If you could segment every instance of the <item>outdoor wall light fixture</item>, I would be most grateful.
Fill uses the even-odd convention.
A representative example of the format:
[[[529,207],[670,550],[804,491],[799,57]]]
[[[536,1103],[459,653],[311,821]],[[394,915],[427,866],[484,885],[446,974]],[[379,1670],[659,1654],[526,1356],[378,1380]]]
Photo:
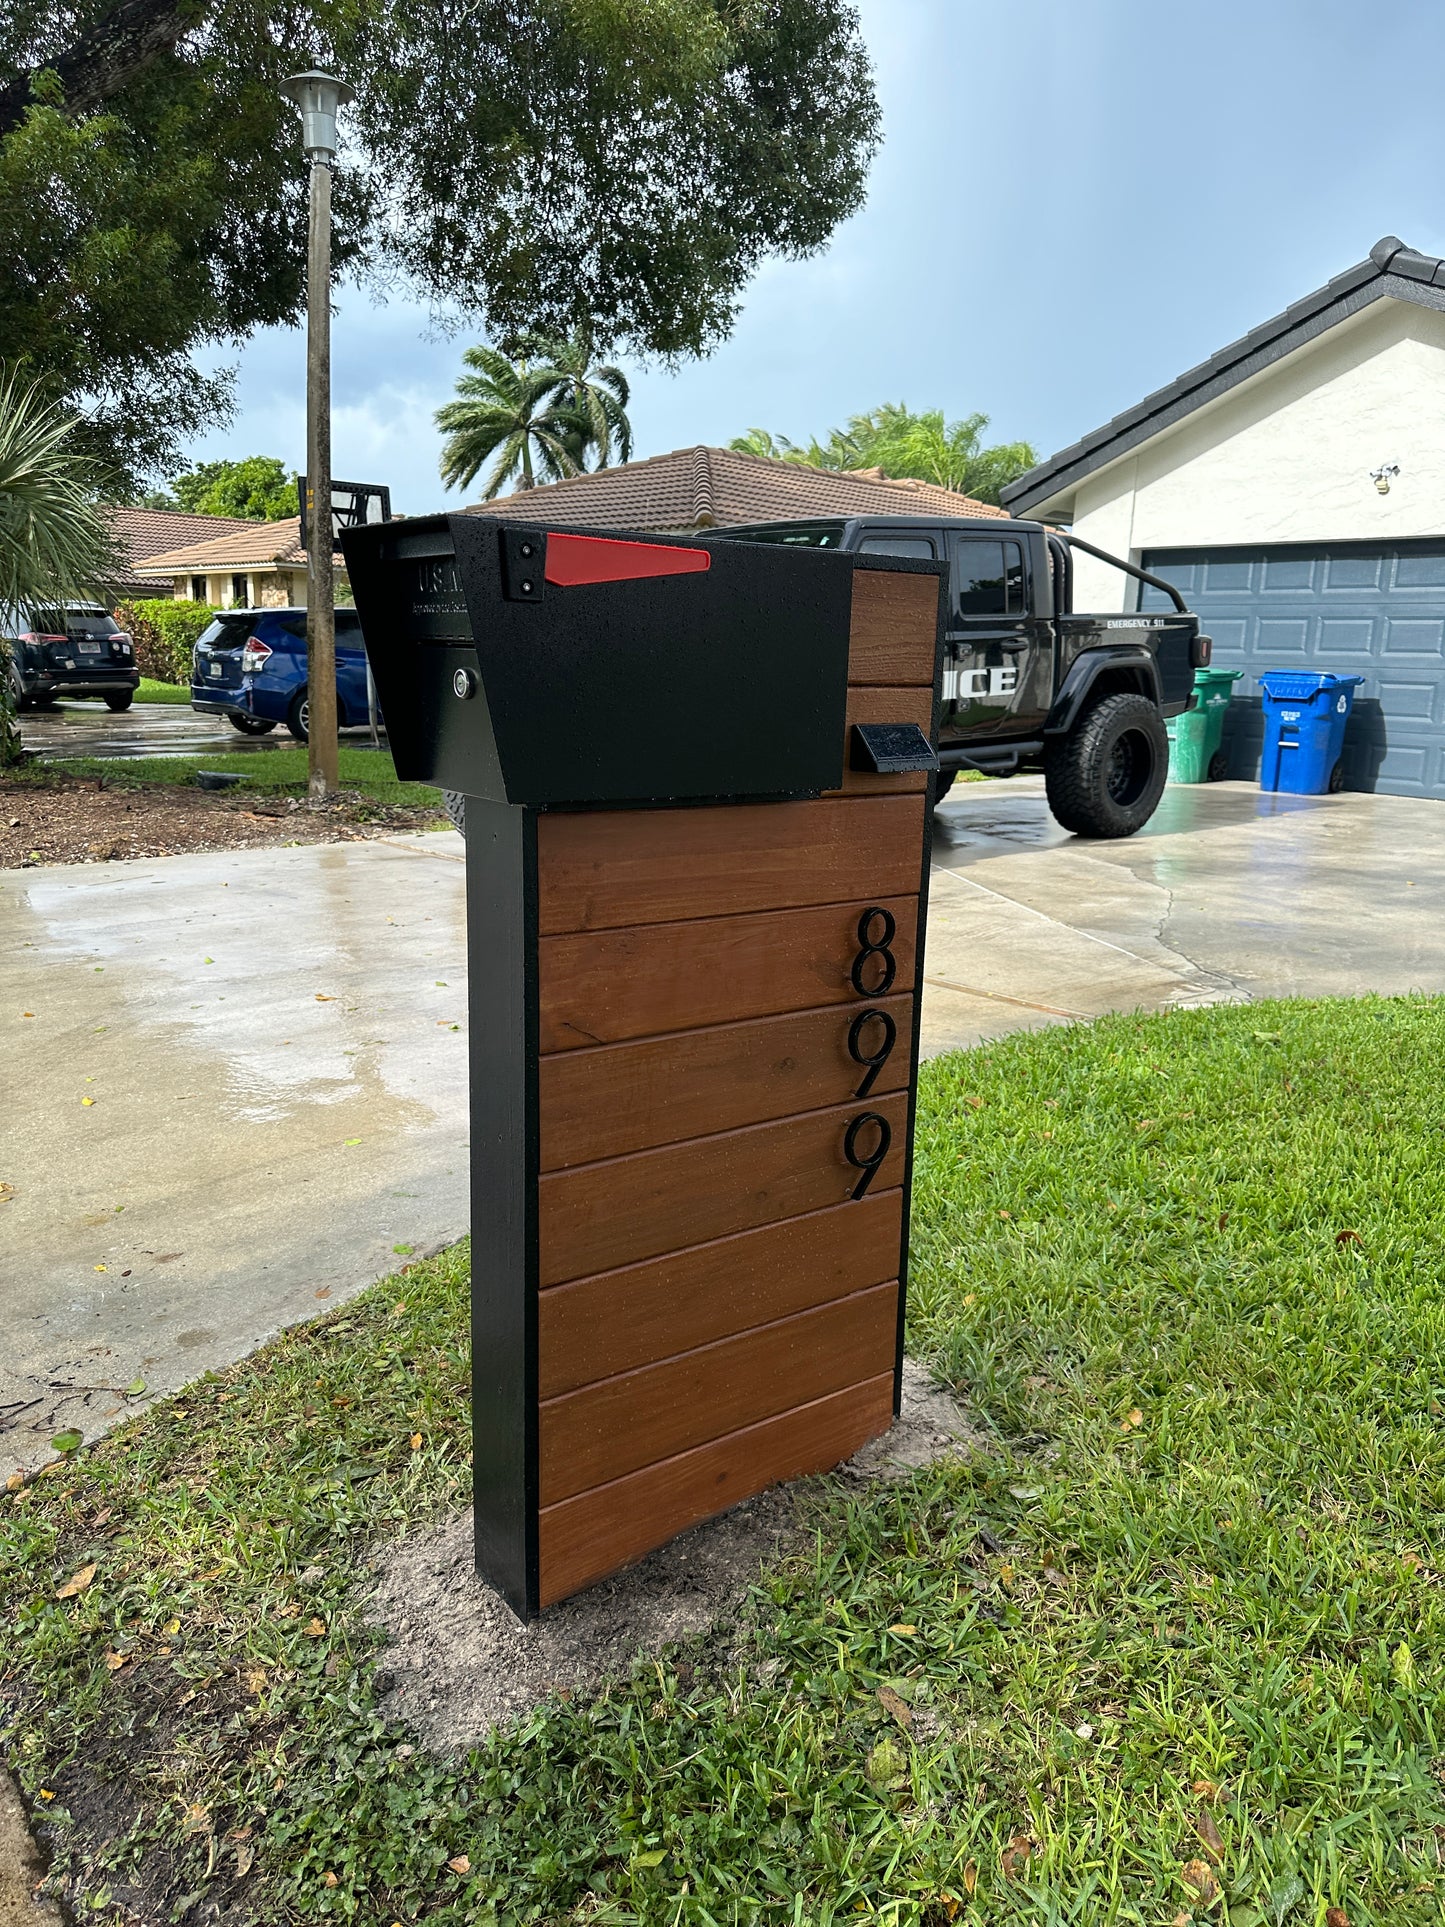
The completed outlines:
[[[1399,475],[1401,469],[1397,463],[1385,463],[1371,471],[1371,478],[1379,494],[1386,495],[1390,490],[1391,479]]]

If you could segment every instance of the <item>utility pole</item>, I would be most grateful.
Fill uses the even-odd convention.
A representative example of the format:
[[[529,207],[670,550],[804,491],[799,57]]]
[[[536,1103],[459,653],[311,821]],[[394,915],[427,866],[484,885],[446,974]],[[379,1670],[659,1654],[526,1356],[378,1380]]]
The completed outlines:
[[[308,240],[306,529],[307,533],[308,791],[311,800],[324,800],[338,788],[330,401],[331,168],[336,152],[337,109],[354,98],[354,90],[345,82],[314,70],[294,75],[282,84],[281,93],[302,110],[303,147],[310,163]]]

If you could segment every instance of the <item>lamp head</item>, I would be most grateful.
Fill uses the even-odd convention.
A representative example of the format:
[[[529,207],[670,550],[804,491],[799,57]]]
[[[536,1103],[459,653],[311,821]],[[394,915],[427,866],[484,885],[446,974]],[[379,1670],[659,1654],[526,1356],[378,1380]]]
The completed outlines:
[[[309,70],[291,76],[281,84],[280,92],[301,110],[302,118],[303,147],[310,160],[330,162],[336,154],[336,120],[338,108],[354,99],[355,90],[348,83],[316,70]]]

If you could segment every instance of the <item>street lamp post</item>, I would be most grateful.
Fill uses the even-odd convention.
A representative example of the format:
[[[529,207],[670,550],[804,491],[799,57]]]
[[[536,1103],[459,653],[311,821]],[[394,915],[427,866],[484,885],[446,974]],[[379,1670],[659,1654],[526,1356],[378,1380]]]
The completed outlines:
[[[343,81],[314,70],[295,74],[282,84],[281,93],[302,111],[303,146],[309,161],[306,525],[307,529],[308,789],[311,799],[323,799],[336,791],[338,779],[330,418],[331,166],[336,154],[336,111],[354,97],[354,89]]]

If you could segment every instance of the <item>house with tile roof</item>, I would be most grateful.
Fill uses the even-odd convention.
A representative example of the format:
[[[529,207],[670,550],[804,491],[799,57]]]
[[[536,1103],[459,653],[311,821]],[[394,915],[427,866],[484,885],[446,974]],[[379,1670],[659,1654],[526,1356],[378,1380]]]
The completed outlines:
[[[148,594],[204,601],[215,607],[305,607],[308,557],[301,546],[299,516],[272,522],[227,522],[224,533],[151,555],[134,565],[136,576],[148,585]],[[351,593],[340,552],[335,553],[337,603],[350,603]]]
[[[236,528],[260,526],[228,518],[177,511],[115,506],[104,510],[106,522],[124,559],[123,570],[110,586],[117,600],[156,594],[155,583],[137,573],[138,565],[156,555],[234,532]]]
[[[710,528],[773,520],[861,515],[1002,516],[1005,511],[923,481],[886,479],[878,469],[850,471],[827,470],[703,444],[520,491],[510,496],[473,505],[467,512],[571,525],[638,529],[658,533],[696,533]]]
[[[1390,236],[1354,266],[1019,478],[1001,492],[1011,513],[1064,523],[1087,541],[1159,573],[1179,587],[1214,639],[1214,667],[1242,671],[1226,739],[1231,774],[1250,778],[1259,768],[1259,674],[1272,670],[1328,671],[1362,677],[1344,749],[1347,786],[1445,799],[1445,263]],[[1094,609],[1166,606],[1159,596],[1081,554],[1076,557],[1076,606]]]

